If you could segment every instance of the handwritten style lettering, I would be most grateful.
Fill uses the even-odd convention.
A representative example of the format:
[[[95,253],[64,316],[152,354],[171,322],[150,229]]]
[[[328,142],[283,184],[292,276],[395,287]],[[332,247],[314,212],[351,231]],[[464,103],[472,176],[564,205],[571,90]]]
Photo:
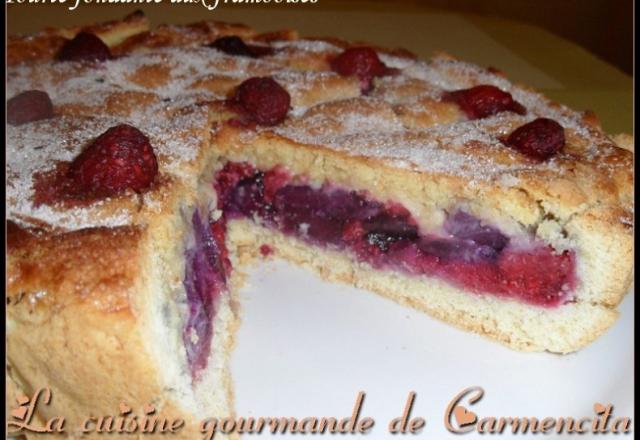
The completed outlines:
[[[42,403],[46,405],[50,403],[52,396],[51,392],[49,388],[41,388],[36,391],[32,397],[22,396],[17,396],[18,407],[9,413],[14,419],[7,422],[7,429],[12,434],[16,434],[23,431],[38,433],[65,433],[65,421],[64,417],[54,417],[46,421],[43,427],[35,424],[33,420],[36,409],[42,397]]]

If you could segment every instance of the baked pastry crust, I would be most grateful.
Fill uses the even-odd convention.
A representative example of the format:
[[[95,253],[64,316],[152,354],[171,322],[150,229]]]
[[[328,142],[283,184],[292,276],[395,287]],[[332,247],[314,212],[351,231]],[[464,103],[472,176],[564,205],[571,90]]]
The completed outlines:
[[[45,382],[56,387],[56,403],[49,411],[78,418],[90,411],[108,414],[123,396],[136,407],[155,401],[164,413],[195,420],[202,402],[194,403],[168,389],[169,380],[158,364],[166,360],[147,339],[158,332],[148,304],[171,302],[171,295],[160,283],[178,290],[185,270],[180,259],[185,226],[181,213],[200,203],[202,188],[224,161],[247,161],[264,170],[285,163],[289,171],[319,184],[326,181],[358,190],[368,190],[383,199],[401,201],[418,218],[428,222],[454,202],[512,232],[528,231],[558,249],[573,248],[579,255],[577,272],[581,280],[575,303],[567,306],[566,316],[547,315],[506,300],[469,296],[469,304],[447,309],[433,306],[441,295],[452,294],[445,285],[429,285],[434,295],[419,299],[414,280],[399,281],[393,274],[379,274],[362,264],[352,269],[348,258],[328,252],[307,252],[297,240],[255,229],[255,238],[281,249],[280,256],[314,268],[329,279],[359,285],[421,309],[458,326],[495,338],[517,349],[568,352],[580,348],[604,332],[617,317],[616,309],[630,285],[632,275],[633,139],[626,135],[611,137],[604,133],[591,113],[579,113],[551,101],[524,86],[513,85],[500,74],[441,55],[425,63],[403,50],[377,49],[383,62],[401,73],[376,79],[373,91],[363,97],[358,78],[340,76],[330,70],[329,59],[351,44],[337,39],[299,39],[292,30],[263,34],[244,26],[209,21],[185,26],[164,25],[151,30],[145,17],[137,12],[121,21],[74,29],[50,29],[31,37],[11,37],[8,42],[9,96],[30,89],[47,90],[53,98],[55,118],[8,129],[7,202],[9,219],[7,257],[8,384],[23,393]],[[79,203],[41,204],[36,201],[38,177],[77,156],[88,141],[120,121],[129,121],[149,136],[158,157],[160,174],[153,187],[142,194],[127,192],[111,198]],[[252,76],[272,76],[289,91],[293,106],[285,123],[271,128],[241,128],[224,122],[234,115],[223,102],[239,83]],[[499,139],[535,116],[554,118],[564,127],[568,142],[563,152],[541,165],[504,146]],[[443,90],[464,88],[479,84],[491,84],[506,90],[529,109],[527,115],[504,113],[476,121],[467,121],[456,105],[439,99]],[[82,30],[97,34],[117,57],[101,67],[51,61],[64,42]],[[226,35],[237,35],[255,44],[268,44],[277,50],[273,56],[251,59],[229,56],[202,45]],[[238,250],[233,264],[238,268],[257,252],[248,237],[250,226],[242,221],[230,227],[230,248]],[[472,312],[499,304],[501,316]],[[226,370],[221,393],[231,393]],[[232,342],[232,330],[222,346],[227,354]],[[230,330],[237,322],[235,315],[224,321]],[[220,413],[232,411],[228,395]]]
[[[7,42],[7,65],[15,65],[27,62],[43,61],[52,59],[67,39],[71,39],[80,32],[88,32],[97,35],[110,47],[114,47],[133,36],[148,32],[149,28],[149,23],[146,17],[141,11],[137,11],[120,20],[93,25],[67,28],[48,28],[36,34],[27,36],[9,36]]]

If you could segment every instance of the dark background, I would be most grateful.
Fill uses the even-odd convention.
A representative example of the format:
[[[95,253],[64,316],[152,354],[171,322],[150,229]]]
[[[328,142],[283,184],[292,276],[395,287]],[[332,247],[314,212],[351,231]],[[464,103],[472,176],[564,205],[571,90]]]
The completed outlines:
[[[497,19],[509,19],[541,27],[559,36],[574,42],[628,74],[633,73],[633,47],[634,21],[633,17],[634,1],[630,0],[317,0],[314,5],[296,5],[297,11],[306,7],[316,10],[359,10],[368,11],[374,9],[381,11],[442,10],[452,12],[459,12]],[[60,14],[66,8],[60,5],[16,5],[7,5],[7,26],[9,34],[16,33],[32,33],[46,26],[67,26],[72,22],[76,24],[86,24],[83,11]],[[157,5],[103,5],[98,6],[104,19],[121,17],[123,10],[140,8],[149,11],[157,10]],[[260,5],[262,10],[269,9],[270,5]],[[65,22],[56,24],[57,19]],[[519,35],[518,39],[527,37]],[[204,16],[199,19],[211,18]],[[237,4],[233,7],[243,7]]]
[[[634,0],[395,0],[394,3],[434,7],[443,9],[517,20],[541,27],[578,44],[629,74],[633,72],[633,41],[634,21],[633,16]],[[389,0],[372,0],[381,3],[389,2]]]

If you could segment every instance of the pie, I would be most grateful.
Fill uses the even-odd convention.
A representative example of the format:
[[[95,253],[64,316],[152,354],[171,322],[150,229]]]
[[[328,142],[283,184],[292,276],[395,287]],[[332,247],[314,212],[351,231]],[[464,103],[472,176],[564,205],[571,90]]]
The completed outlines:
[[[7,375],[11,399],[46,385],[51,387],[55,400],[41,410],[43,418],[62,413],[70,420],[112,412],[122,398],[134,409],[151,402],[163,415],[186,418],[185,439],[201,417],[233,415],[232,390],[228,361],[240,312],[234,297],[242,285],[244,268],[265,258],[281,258],[315,271],[327,280],[351,284],[421,310],[434,317],[521,350],[568,353],[587,345],[612,325],[632,278],[633,182],[633,140],[629,135],[608,136],[593,113],[573,111],[526,87],[510,83],[498,70],[482,68],[441,54],[425,62],[406,52],[330,39],[300,38],[293,30],[261,34],[246,26],[212,22],[150,28],[144,15],[138,12],[120,21],[71,29],[50,29],[28,37],[8,38],[7,165]]]

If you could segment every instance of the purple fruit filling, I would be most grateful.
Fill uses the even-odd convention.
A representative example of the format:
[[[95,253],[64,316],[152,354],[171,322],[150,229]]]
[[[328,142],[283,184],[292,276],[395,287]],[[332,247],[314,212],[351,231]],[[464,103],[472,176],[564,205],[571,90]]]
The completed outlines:
[[[573,251],[558,252],[542,242],[535,241],[525,247],[512,244],[510,238],[494,227],[483,224],[481,220],[461,210],[455,210],[447,215],[442,232],[422,232],[408,210],[396,203],[376,201],[363,192],[351,191],[328,184],[318,188],[305,184],[303,179],[293,177],[278,167],[267,171],[260,171],[245,163],[229,163],[215,175],[219,207],[227,218],[244,218],[257,219],[264,225],[318,246],[350,251],[358,260],[366,262],[376,268],[396,270],[415,275],[435,276],[447,282],[475,293],[487,293],[502,297],[509,297],[531,304],[550,307],[566,302],[575,286],[575,257]]]
[[[224,211],[222,219],[212,223],[197,210],[193,213],[192,222],[194,241],[186,252],[186,272],[184,282],[189,308],[188,319],[183,331],[183,338],[192,375],[196,382],[207,363],[213,335],[213,323],[219,298],[225,292],[227,277],[231,269],[225,242],[226,220],[247,218],[316,246],[349,252],[359,260],[381,270],[394,270],[417,276],[432,276],[471,292],[511,298],[530,304],[546,307],[558,306],[568,301],[576,284],[574,253],[570,251],[558,252],[544,243],[531,239],[526,246],[517,244],[497,228],[483,223],[480,219],[458,208],[448,212],[441,231],[422,231],[409,211],[398,203],[377,201],[364,192],[351,191],[329,184],[317,187],[307,184],[305,179],[290,175],[280,167],[261,171],[246,163],[229,162],[217,173],[214,185],[218,195],[218,208]],[[263,255],[271,253],[266,247]]]
[[[192,216],[193,244],[185,252],[186,271],[183,283],[185,288],[188,306],[188,317],[183,332],[183,340],[186,348],[187,358],[194,380],[199,379],[201,373],[206,366],[210,351],[213,334],[213,321],[216,311],[219,297],[225,291],[228,265],[226,261],[226,249],[224,243],[224,236],[215,232],[221,225],[209,225],[208,218],[204,218],[196,208]]]

